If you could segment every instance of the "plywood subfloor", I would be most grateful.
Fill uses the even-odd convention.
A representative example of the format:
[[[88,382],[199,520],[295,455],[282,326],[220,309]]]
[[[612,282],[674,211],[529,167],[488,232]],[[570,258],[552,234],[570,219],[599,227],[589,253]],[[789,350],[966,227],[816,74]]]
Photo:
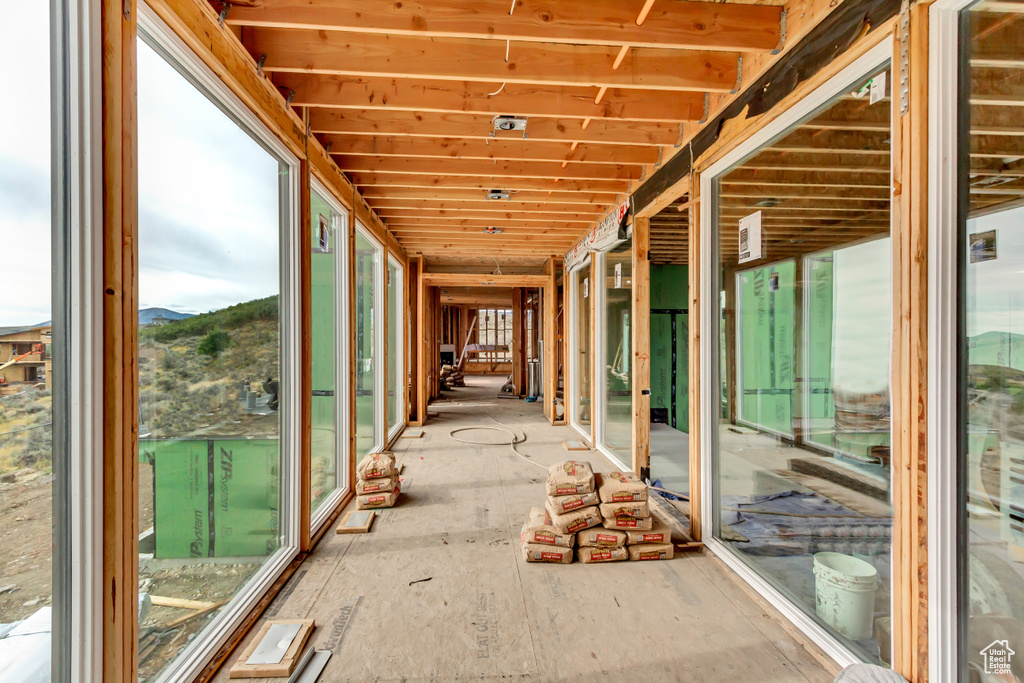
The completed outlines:
[[[531,506],[543,504],[545,471],[513,454],[509,447],[464,445],[448,437],[449,430],[459,427],[495,425],[484,413],[526,432],[529,440],[519,448],[544,466],[567,458],[561,442],[576,436],[568,427],[550,427],[540,414],[540,405],[494,398],[502,378],[470,378],[471,385],[430,406],[437,416],[426,425],[424,438],[398,440],[394,450],[406,467],[400,504],[380,514],[371,533],[364,535],[327,535],[272,604],[265,616],[314,618],[319,625],[312,642],[334,652],[321,681],[451,681],[455,680],[586,681],[816,682],[832,680],[832,674],[710,555],[687,555],[666,562],[556,565],[524,563],[519,548],[519,530]],[[503,433],[462,431],[459,437],[502,442]],[[614,469],[598,452],[572,454],[590,459],[597,470]],[[217,680],[228,681],[225,667]]]

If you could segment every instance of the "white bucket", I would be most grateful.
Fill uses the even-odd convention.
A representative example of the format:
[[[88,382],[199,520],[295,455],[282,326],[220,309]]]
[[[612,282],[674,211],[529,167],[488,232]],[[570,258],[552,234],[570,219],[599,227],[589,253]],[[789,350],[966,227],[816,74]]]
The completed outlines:
[[[854,641],[866,640],[872,636],[875,598],[878,576],[877,570],[869,563],[855,557],[839,553],[823,552],[814,555],[814,564],[816,607],[817,614],[840,634]]]

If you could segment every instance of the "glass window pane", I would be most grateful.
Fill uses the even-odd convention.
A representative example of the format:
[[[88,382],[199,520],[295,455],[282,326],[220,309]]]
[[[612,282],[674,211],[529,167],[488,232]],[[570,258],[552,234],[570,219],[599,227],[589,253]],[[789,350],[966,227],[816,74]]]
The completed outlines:
[[[388,427],[391,432],[396,426],[404,423],[404,401],[405,383],[404,372],[401,366],[401,347],[404,337],[403,323],[404,291],[401,265],[389,259],[388,296],[388,375],[389,379],[388,402]]]
[[[575,271],[574,275],[576,340],[575,348],[576,358],[576,394],[575,419],[579,426],[591,425],[591,379],[593,370],[592,364],[591,313],[591,294],[589,290],[590,265],[586,264]]]
[[[1024,72],[1012,60],[993,58],[1002,55],[1019,56],[1024,45],[1024,14],[1011,11],[1020,6],[1007,3],[994,6],[976,5],[964,15],[961,54],[969,79],[961,83],[963,139],[970,143],[960,151],[962,333],[961,348],[960,444],[962,483],[967,508],[961,511],[967,555],[961,562],[965,594],[961,595],[964,680],[982,670],[992,674],[991,680],[1024,682],[1024,657],[1007,655],[1007,651],[1024,653],[1024,482],[1020,476],[1024,453],[1024,201],[1024,152],[1024,117],[1018,104],[1024,97]]]
[[[631,461],[632,428],[631,349],[631,313],[632,297],[631,290],[632,244],[631,240],[619,246],[615,251],[603,255],[602,285],[604,289],[604,312],[603,331],[604,367],[603,426],[600,442],[628,466]]]
[[[337,310],[338,261],[343,259],[343,218],[316,192],[311,192],[311,307],[312,311],[311,332],[312,356],[311,508],[314,513],[338,486],[338,452],[339,396],[337,376]]]
[[[356,346],[356,461],[378,447],[376,428],[378,422],[375,377],[378,354],[376,324],[376,300],[380,269],[381,248],[357,231],[355,240],[356,312],[355,342]]]
[[[892,510],[890,461],[891,268],[890,211],[890,98],[870,102],[871,79],[867,77],[716,179],[713,201],[719,306],[718,356],[720,426],[713,438],[715,536],[734,550],[741,559],[865,661],[889,663]],[[847,591],[843,582],[860,581],[854,592]]]
[[[282,458],[280,440],[281,332],[279,298],[281,286],[282,182],[289,170],[144,41],[138,42],[139,212],[139,437],[140,592],[139,679],[152,679],[184,650],[223,607],[181,622],[181,609],[153,604],[149,596],[183,598],[218,604],[232,599],[281,544],[280,522]]]
[[[63,615],[54,606],[53,561],[53,519],[54,475],[60,475],[63,463],[54,463],[53,432],[53,397],[62,402],[62,386],[54,386],[52,306],[51,302],[52,232],[61,228],[51,224],[51,173],[60,169],[51,169],[50,2],[17,3],[9,2],[3,4],[4,23],[0,31],[0,56],[18,67],[5,74],[5,88],[19,99],[0,109],[0,288],[0,518],[0,586],[0,625],[13,625],[11,631],[0,627],[0,677],[9,680],[50,680],[50,623]],[[55,622],[52,631],[61,632]]]

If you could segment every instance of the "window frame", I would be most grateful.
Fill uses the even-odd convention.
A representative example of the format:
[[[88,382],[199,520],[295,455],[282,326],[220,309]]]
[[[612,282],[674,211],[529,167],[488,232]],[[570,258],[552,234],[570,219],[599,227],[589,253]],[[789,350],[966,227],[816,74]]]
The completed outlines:
[[[966,646],[965,626],[960,598],[967,577],[962,569],[968,555],[963,514],[966,507],[966,490],[959,485],[964,473],[960,455],[961,404],[960,335],[961,297],[961,207],[959,166],[961,135],[961,50],[963,13],[974,5],[976,0],[937,0],[929,9],[928,128],[927,312],[928,317],[927,424],[937,426],[929,431],[927,441],[928,533],[928,666],[930,680],[960,681]],[[956,501],[952,506],[938,501]]]
[[[607,279],[604,274],[607,257],[607,251],[593,252],[592,268],[593,278],[595,282],[591,295],[596,297],[593,303],[594,309],[594,329],[601,332],[597,333],[593,341],[594,365],[595,371],[592,380],[592,390],[594,394],[592,401],[592,412],[594,423],[594,447],[621,470],[632,471],[632,466],[625,463],[605,445],[607,376],[604,369],[607,347],[605,334],[607,319]]]
[[[373,304],[377,319],[374,320],[373,339],[375,358],[379,359],[374,368],[374,443],[370,452],[379,451],[385,447],[386,399],[386,372],[387,360],[384,356],[387,323],[386,316],[379,315],[385,310],[386,294],[384,247],[380,240],[357,219],[354,223],[356,234],[360,235],[374,247],[374,261],[375,271],[373,279],[374,290],[373,295]]]
[[[389,252],[386,259],[389,270],[392,263],[395,268],[397,282],[389,282],[389,287],[396,287],[398,305],[394,315],[396,327],[394,350],[396,357],[396,377],[392,378],[388,372],[388,382],[395,387],[396,413],[397,419],[395,424],[388,426],[388,442],[393,442],[406,425],[405,389],[407,385],[405,367],[405,361],[406,357],[403,340],[404,336],[406,300],[405,291],[405,275],[404,266],[401,261]],[[387,324],[390,325],[392,317],[390,307]],[[389,343],[389,353],[391,348]]]
[[[348,417],[351,407],[349,364],[350,334],[349,316],[344,314],[344,307],[338,304],[349,301],[349,213],[320,180],[310,174],[310,190],[337,215],[335,229],[336,239],[335,279],[335,332],[336,336],[335,351],[335,377],[336,463],[336,487],[316,509],[310,511],[310,525],[311,537],[315,537],[327,521],[331,518],[336,507],[350,490],[350,437],[351,425]]]
[[[137,5],[138,41],[144,41],[287,169],[280,179],[280,231],[279,235],[281,376],[280,442],[281,466],[280,546],[226,604],[212,621],[155,678],[159,682],[192,680],[204,668],[299,553],[300,538],[301,462],[301,392],[300,321],[301,309],[300,258],[304,257],[293,237],[301,229],[300,210],[300,161],[280,140],[143,1]]]
[[[590,270],[592,256],[588,254],[583,261],[569,271],[567,275],[569,286],[568,298],[569,324],[566,329],[569,351],[568,412],[569,424],[582,436],[589,442],[594,438],[589,429],[584,430],[579,421],[579,404],[578,381],[579,373],[583,371],[590,372],[591,368],[583,370],[579,369],[579,338],[578,331],[579,311],[576,304],[578,292],[577,274],[584,269]],[[591,395],[591,422],[593,427],[594,417],[594,399]],[[594,354],[594,340],[591,338],[591,354]],[[594,293],[590,291],[587,298],[592,302]],[[587,279],[592,279],[592,269],[587,275]],[[594,381],[591,377],[591,386],[593,391]],[[587,286],[592,289],[592,285]]]
[[[699,175],[702,206],[700,213],[700,263],[699,300],[715,304],[702,306],[700,313],[700,391],[697,405],[701,438],[698,446],[702,476],[699,484],[701,500],[708,502],[701,506],[702,528],[706,529],[703,540],[705,546],[842,667],[862,662],[857,656],[802,609],[792,602],[744,561],[733,549],[718,538],[716,484],[719,478],[717,451],[718,419],[720,406],[719,387],[719,313],[718,232],[715,222],[718,212],[718,192],[715,181],[817,110],[847,90],[851,84],[888,64],[899,64],[891,35],[882,35],[872,47],[773,120],[729,151]],[[897,543],[898,528],[893,526],[893,548]],[[896,215],[894,210],[890,215],[890,235]],[[893,571],[890,581],[894,582],[902,577]],[[889,125],[897,124],[894,116]]]

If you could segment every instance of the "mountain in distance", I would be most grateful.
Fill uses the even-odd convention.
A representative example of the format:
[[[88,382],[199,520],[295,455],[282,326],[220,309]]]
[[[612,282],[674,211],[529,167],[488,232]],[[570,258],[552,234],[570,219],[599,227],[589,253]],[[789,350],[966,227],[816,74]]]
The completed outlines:
[[[974,365],[987,365],[1001,367],[1010,367],[1020,370],[1024,370],[1024,335],[1009,332],[997,331],[989,331],[969,338],[969,364]]]
[[[193,314],[181,313],[166,308],[154,307],[139,310],[139,324],[150,324],[158,317],[162,317],[167,320],[180,320],[193,317]]]

